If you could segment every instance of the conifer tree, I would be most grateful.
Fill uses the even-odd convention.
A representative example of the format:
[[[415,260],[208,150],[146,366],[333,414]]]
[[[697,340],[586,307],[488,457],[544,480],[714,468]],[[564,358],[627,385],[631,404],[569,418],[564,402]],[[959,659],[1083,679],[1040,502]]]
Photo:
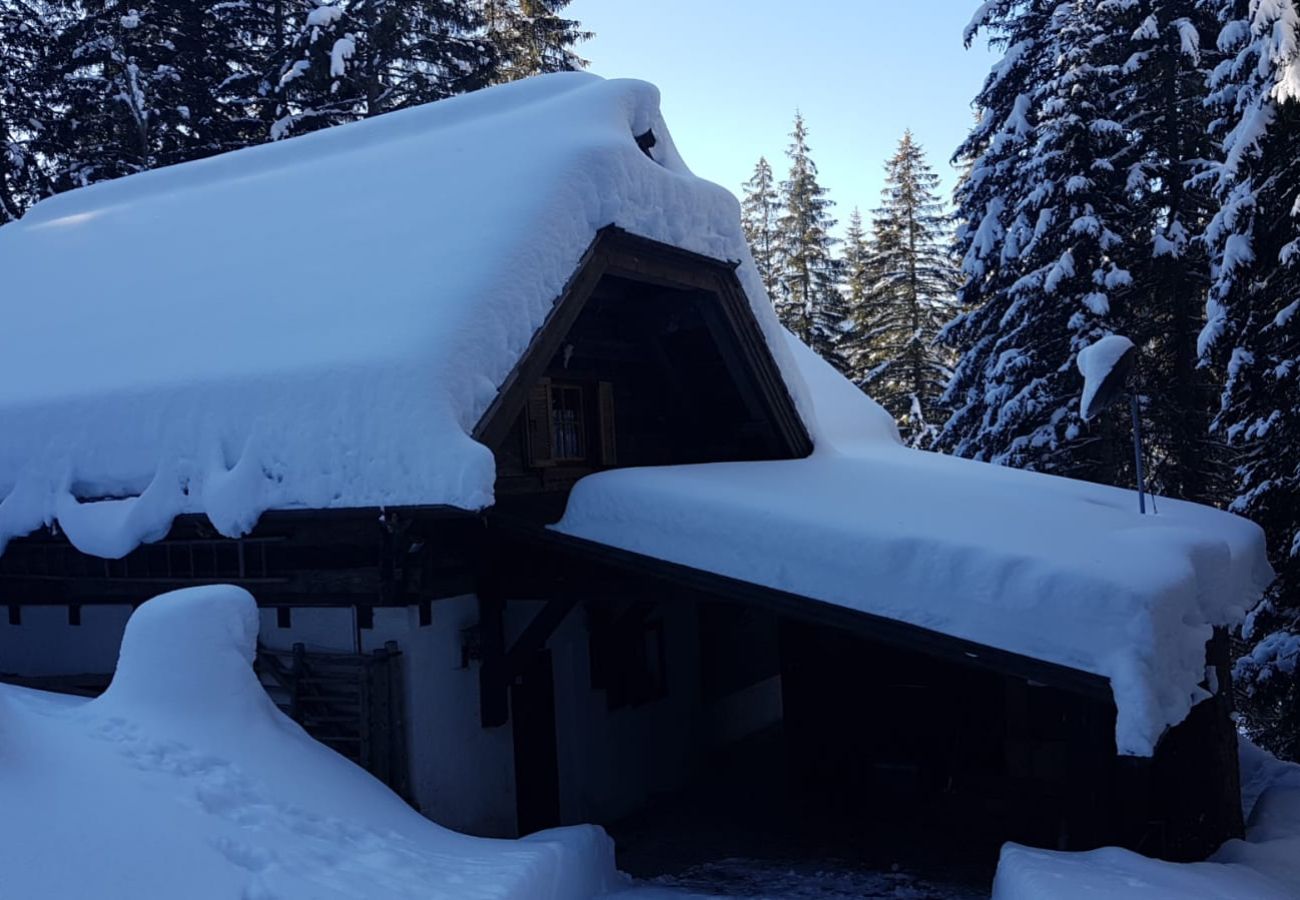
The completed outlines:
[[[779,245],[780,199],[777,193],[772,169],[765,157],[760,157],[752,176],[743,186],[744,196],[742,203],[742,226],[754,259],[769,298],[775,300],[779,286],[780,263],[779,258]]]
[[[867,234],[859,209],[855,207],[850,216],[843,244],[844,250],[840,261],[841,289],[848,314],[848,322],[842,348],[843,355],[848,366],[847,375],[859,385],[865,376],[879,361],[874,351],[875,326],[869,304],[872,284],[876,281],[871,268],[872,256]]]
[[[591,33],[582,29],[578,21],[562,17],[561,12],[572,0],[480,0],[481,15],[487,39],[494,53],[495,61],[492,77],[493,83],[501,83],[546,73],[581,70],[588,62],[574,51],[577,44],[591,37]]]
[[[836,284],[836,267],[831,253],[835,240],[829,233],[836,223],[829,212],[832,204],[820,183],[807,141],[807,129],[802,116],[797,113],[787,154],[790,161],[789,177],[781,185],[783,213],[779,225],[779,251],[781,263],[780,289],[776,300],[777,312],[787,327],[821,355],[843,370],[848,367],[838,352],[845,317]]]
[[[874,211],[872,252],[868,268],[874,279],[867,289],[865,324],[870,333],[871,368],[862,375],[862,388],[894,415],[906,440],[915,446],[930,446],[941,424],[940,401],[951,374],[950,352],[935,345],[939,332],[952,317],[959,277],[951,256],[948,220],[937,192],[939,179],[925,160],[924,152],[908,130],[900,141],[896,153],[887,162],[881,206]]]
[[[1115,102],[1132,148],[1127,174],[1132,221],[1131,232],[1124,245],[1125,265],[1133,277],[1125,329],[1142,350],[1138,375],[1145,402],[1145,435],[1153,451],[1149,475],[1152,487],[1165,495],[1200,501],[1222,500],[1226,473],[1222,450],[1211,444],[1208,429],[1212,386],[1206,370],[1198,369],[1196,343],[1208,286],[1208,263],[1203,243],[1194,239],[1212,214],[1212,198],[1198,176],[1217,152],[1209,131],[1212,113],[1207,103],[1209,74],[1219,55],[1214,43],[1218,28],[1210,3],[1199,0],[1142,0],[1131,6],[1118,36],[1128,44],[1121,72],[1123,87]]]
[[[1213,427],[1240,453],[1233,510],[1248,516],[1265,528],[1278,577],[1265,602],[1243,631],[1252,646],[1235,671],[1248,700],[1246,724],[1254,737],[1285,757],[1300,759],[1300,331],[1300,8],[1294,0],[1223,0],[1221,14],[1225,25],[1218,43],[1229,56],[1213,73],[1214,99],[1222,117],[1223,153],[1209,180],[1220,205],[1205,234],[1212,257],[1211,282],[1206,325],[1199,339],[1202,356],[1220,371],[1225,384]]]
[[[456,95],[487,84],[494,62],[489,42],[477,32],[481,24],[477,11],[462,0],[343,0],[329,3],[318,0],[298,21],[291,56],[275,87],[283,102],[271,136],[276,139]]]
[[[302,20],[316,5],[310,0],[242,0],[236,3],[217,2],[210,5],[218,33],[227,37],[222,52],[226,72],[216,86],[217,101],[224,111],[226,139],[231,147],[254,145],[269,140],[281,100],[277,89],[282,75],[293,62],[294,44]]]
[[[204,18],[200,4],[169,4],[160,0],[87,0],[79,5],[80,16],[70,22],[58,37],[52,76],[58,79],[58,102],[62,108],[54,140],[64,156],[55,175],[56,191],[180,161],[198,154],[195,145],[203,141],[193,107],[216,75],[204,69]]]
[[[43,192],[56,191],[234,149],[262,139],[252,112],[254,97],[240,96],[237,73],[257,64],[242,13],[258,3],[172,3],[161,0],[46,0],[39,5],[50,48],[43,56],[39,93],[53,123],[40,134],[38,154],[50,174]]]
[[[1102,336],[1123,329],[1115,307],[1133,277],[1118,260],[1130,222],[1125,188],[1129,146],[1123,126],[1113,118],[1121,66],[1113,36],[1124,5],[1003,0],[984,4],[967,37],[984,28],[1005,52],[978,96],[982,117],[958,155],[974,164],[959,193],[958,245],[963,259],[962,314],[945,329],[943,338],[962,354],[944,400],[955,410],[943,429],[940,446],[966,456],[1045,471],[1119,482],[1123,458],[1115,441],[1099,440],[1084,429],[1077,410],[1081,384],[1075,368],[1076,352]]]
[[[49,19],[38,7],[26,0],[0,3],[0,225],[19,218],[28,206],[43,193],[43,177],[38,148],[50,107],[48,102],[50,91],[44,82],[45,51],[50,42]]]

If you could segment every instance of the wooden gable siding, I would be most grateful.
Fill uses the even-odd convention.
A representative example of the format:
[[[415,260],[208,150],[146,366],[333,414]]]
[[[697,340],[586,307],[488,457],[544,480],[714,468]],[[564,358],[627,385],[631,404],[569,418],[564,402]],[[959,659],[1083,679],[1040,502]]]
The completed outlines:
[[[706,293],[717,300],[700,307],[715,319],[715,333],[732,337],[719,343],[734,377],[743,384],[746,402],[759,404],[761,414],[771,422],[780,440],[779,457],[800,458],[812,452],[812,443],[735,273],[735,265],[672,247],[610,227],[601,231],[584,256],[574,276],[474,431],[474,437],[492,449],[500,447],[516,424],[531,389],[542,379],[603,278],[617,278],[674,291]]]

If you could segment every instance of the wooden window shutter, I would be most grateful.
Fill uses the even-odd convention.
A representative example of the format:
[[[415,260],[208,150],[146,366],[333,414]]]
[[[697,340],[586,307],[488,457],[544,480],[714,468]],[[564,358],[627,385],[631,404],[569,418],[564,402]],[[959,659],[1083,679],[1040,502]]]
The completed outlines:
[[[542,379],[530,389],[525,414],[529,465],[533,467],[553,466],[555,462],[553,453],[551,395],[549,379]]]
[[[600,463],[605,466],[613,466],[617,464],[617,457],[615,423],[615,410],[613,384],[602,380],[598,386],[599,421],[600,435]]]

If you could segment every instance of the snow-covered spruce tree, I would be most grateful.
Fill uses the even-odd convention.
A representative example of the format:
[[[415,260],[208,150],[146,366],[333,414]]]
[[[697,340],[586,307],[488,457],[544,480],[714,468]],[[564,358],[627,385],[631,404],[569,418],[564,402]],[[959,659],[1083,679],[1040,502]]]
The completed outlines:
[[[220,149],[207,147],[206,123],[198,120],[211,114],[209,86],[220,77],[205,49],[212,37],[204,28],[207,18],[202,4],[173,4],[156,0],[89,0],[76,4],[66,1],[59,5],[66,20],[48,60],[59,115],[46,137],[55,150],[53,190],[61,190],[180,161]]]
[[[293,60],[294,42],[303,20],[317,5],[311,0],[240,0],[236,2],[210,2],[209,6],[216,34],[225,39],[219,50],[224,60],[224,73],[213,86],[216,101],[222,110],[225,139],[230,146],[247,146],[269,140],[271,128],[278,118],[279,95],[276,89],[282,75]]]
[[[456,95],[486,85],[493,70],[493,54],[487,39],[481,35],[479,14],[464,0],[340,0],[330,3],[318,1],[301,19],[292,41],[293,50],[275,88],[282,102],[271,135],[277,139]]]
[[[886,175],[881,205],[874,211],[870,271],[874,279],[867,292],[865,317],[873,366],[862,376],[861,387],[893,414],[905,439],[914,446],[932,445],[942,420],[940,399],[951,376],[951,351],[936,344],[940,330],[953,317],[959,274],[951,255],[950,223],[937,192],[939,179],[927,163],[923,151],[908,130],[899,142],[896,153],[885,163]]]
[[[18,218],[44,192],[42,171],[37,149],[50,109],[49,98],[50,92],[45,82],[45,52],[50,43],[49,20],[38,7],[26,0],[7,0],[0,4],[0,225]]]
[[[1214,426],[1239,452],[1236,493],[1231,508],[1265,527],[1278,577],[1266,601],[1243,632],[1252,649],[1236,666],[1237,683],[1247,699],[1246,723],[1255,738],[1283,756],[1300,760],[1300,285],[1300,5],[1291,0],[1223,0],[1220,46],[1229,57],[1215,69],[1212,82],[1224,152],[1211,177],[1220,205],[1205,235],[1212,254],[1212,283],[1200,348],[1204,358],[1221,371],[1225,383]]]
[[[943,339],[961,355],[942,403],[953,409],[938,445],[957,454],[1032,469],[1116,482],[1124,461],[1118,441],[1099,439],[1107,425],[1086,431],[1077,410],[1081,386],[1074,362],[1078,350],[1106,334],[1125,330],[1116,310],[1118,295],[1132,283],[1131,274],[1118,261],[1132,217],[1127,206],[1128,141],[1122,124],[1114,120],[1124,46],[1114,40],[1124,4],[997,0],[984,4],[967,32],[968,41],[981,29],[1004,51],[976,100],[982,116],[957,156],[972,163],[958,194],[958,241],[964,281],[958,296],[965,309],[943,332]]]
[[[786,326],[822,356],[842,370],[848,367],[838,352],[845,319],[836,284],[836,267],[832,252],[835,241],[830,232],[836,223],[829,211],[833,204],[820,184],[807,141],[807,129],[802,116],[797,113],[787,153],[790,162],[789,176],[781,185],[782,213],[779,224],[778,252],[781,266],[779,291],[774,299],[779,316]]]
[[[574,51],[577,44],[591,37],[591,33],[583,30],[580,22],[563,17],[561,13],[572,0],[479,0],[480,14],[487,39],[494,52],[495,62],[492,77],[493,83],[501,83],[545,73],[581,70],[588,62]]]
[[[742,226],[757,267],[769,297],[776,299],[779,284],[780,265],[779,254],[779,224],[781,212],[780,198],[777,192],[772,169],[765,157],[760,157],[752,176],[743,186],[744,197],[742,203]]]
[[[1167,495],[1201,501],[1223,501],[1228,471],[1220,443],[1211,443],[1208,427],[1214,389],[1208,371],[1197,367],[1196,337],[1202,323],[1209,268],[1203,243],[1195,239],[1213,212],[1209,190],[1195,179],[1215,155],[1207,102],[1209,72],[1219,56],[1214,44],[1219,25],[1208,0],[1142,0],[1128,6],[1127,56],[1122,69],[1123,90],[1116,104],[1134,149],[1127,169],[1133,222],[1126,244],[1126,266],[1134,277],[1126,312],[1128,335],[1141,347],[1140,383],[1145,402],[1145,433],[1153,450],[1149,475],[1153,488]]]
[[[29,159],[39,160],[39,195],[243,147],[265,139],[267,81],[259,75],[273,51],[266,40],[273,11],[292,5],[293,0],[248,0],[238,3],[216,2],[171,3],[157,0],[6,0],[0,11],[9,18],[24,11],[36,20],[41,39],[34,75],[22,93],[33,112],[21,116]],[[6,39],[0,52],[9,52],[17,45]]]

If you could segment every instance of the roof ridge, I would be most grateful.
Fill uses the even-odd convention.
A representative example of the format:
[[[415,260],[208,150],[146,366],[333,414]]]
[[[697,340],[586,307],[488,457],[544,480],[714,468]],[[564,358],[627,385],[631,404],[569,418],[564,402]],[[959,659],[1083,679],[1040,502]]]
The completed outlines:
[[[91,216],[97,211],[171,192],[206,186],[222,181],[260,176],[299,164],[304,151],[313,153],[316,159],[354,153],[372,146],[516,113],[520,108],[547,103],[584,87],[607,83],[602,77],[583,72],[565,72],[540,76],[415,106],[277,141],[273,141],[108,180],[58,194],[36,203],[15,225],[40,228],[64,220]],[[509,103],[499,102],[513,93],[520,95]],[[486,104],[481,101],[493,94],[498,102]]]

